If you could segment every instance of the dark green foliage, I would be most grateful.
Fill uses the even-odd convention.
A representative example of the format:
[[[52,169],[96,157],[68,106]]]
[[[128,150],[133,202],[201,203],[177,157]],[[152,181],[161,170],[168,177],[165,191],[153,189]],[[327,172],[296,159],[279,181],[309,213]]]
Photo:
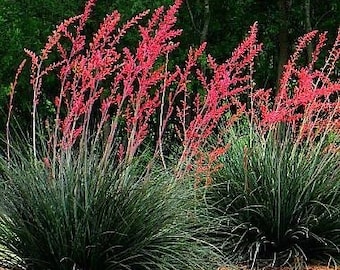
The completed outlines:
[[[18,152],[9,163],[1,158],[0,219],[0,258],[7,260],[10,265],[22,265],[29,269],[39,270],[54,269],[94,269],[213,269],[215,251],[202,240],[196,239],[204,225],[196,210],[197,204],[191,184],[178,183],[170,173],[161,170],[145,173],[145,164],[137,162],[123,168],[118,168],[112,165],[105,170],[100,169],[99,158],[94,156],[82,159],[74,155],[65,155],[60,162],[55,180],[42,161],[33,161]]]
[[[226,256],[233,256],[233,261],[255,266],[293,264],[297,262],[304,263],[314,259],[320,259],[326,262],[330,258],[338,260],[340,256],[340,181],[339,153],[323,153],[320,141],[317,145],[293,143],[287,132],[279,139],[278,132],[272,131],[265,139],[255,134],[233,137],[231,148],[222,160],[224,166],[214,177],[215,185],[208,191],[208,198],[212,211],[219,222],[217,233]]]
[[[68,17],[74,16],[81,13],[86,0],[79,1],[67,0],[62,2],[53,0],[37,0],[33,1],[23,0],[14,1],[10,0],[0,0],[0,32],[1,36],[0,41],[0,108],[6,110],[8,101],[9,85],[13,82],[18,66],[25,57],[24,48],[29,48],[34,51],[39,51],[43,46],[47,40],[48,35],[51,33],[55,26]],[[19,81],[16,91],[17,96],[14,103],[14,109],[22,124],[23,129],[25,123],[27,126],[31,107],[30,103],[32,92],[29,83],[29,79],[28,69],[30,65],[27,64],[22,75],[27,79]],[[54,89],[56,88],[56,81],[50,81],[45,87],[46,93],[53,96],[55,95]],[[0,113],[0,127],[4,126],[6,120],[6,114]],[[49,112],[44,110],[43,115]]]

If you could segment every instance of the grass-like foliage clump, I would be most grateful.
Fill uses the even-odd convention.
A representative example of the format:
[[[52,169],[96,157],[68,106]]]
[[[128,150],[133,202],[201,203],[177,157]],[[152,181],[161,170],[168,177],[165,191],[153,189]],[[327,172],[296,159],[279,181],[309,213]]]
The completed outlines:
[[[56,172],[56,178],[52,179],[48,165],[25,156],[22,149],[12,159],[10,164],[1,158],[0,219],[0,257],[10,266],[21,266],[26,269],[88,269],[207,269],[213,267],[208,265],[215,251],[203,241],[195,238],[199,233],[199,219],[195,209],[197,207],[191,183],[184,184],[174,180],[173,176],[166,171],[146,172],[143,155],[136,161],[127,166],[110,165],[103,171],[96,156],[81,158],[79,154],[64,153],[61,157]]]
[[[226,256],[233,256],[233,261],[248,265],[252,267],[275,265],[304,265],[312,260],[319,259],[325,262],[330,259],[336,264],[340,256],[340,179],[339,154],[326,149],[323,137],[317,142],[307,140],[301,144],[293,140],[290,131],[282,131],[282,127],[274,129],[264,136],[260,136],[255,133],[237,134],[233,139],[230,149],[221,160],[223,165],[222,169],[213,178],[215,185],[210,188],[208,198],[212,211],[219,222],[217,233]]]

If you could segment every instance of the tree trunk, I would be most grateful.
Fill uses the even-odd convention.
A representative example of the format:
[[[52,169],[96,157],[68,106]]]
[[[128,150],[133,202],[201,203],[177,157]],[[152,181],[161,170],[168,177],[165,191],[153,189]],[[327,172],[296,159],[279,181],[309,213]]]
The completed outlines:
[[[204,22],[203,27],[201,33],[200,39],[200,43],[201,43],[207,40],[208,31],[210,19],[210,9],[209,0],[204,0]]]
[[[280,29],[278,38],[279,44],[279,51],[278,62],[277,77],[276,88],[274,92],[274,96],[275,95],[277,94],[280,87],[280,82],[281,76],[283,72],[284,66],[287,62],[288,58],[288,50],[289,46],[288,35],[288,16],[289,2],[288,4],[286,0],[278,0],[279,15],[280,23]]]
[[[307,33],[311,31],[312,31],[311,19],[310,12],[310,0],[305,0],[305,28]],[[313,48],[311,42],[307,47],[307,56],[308,62],[309,64],[312,60],[312,52]]]

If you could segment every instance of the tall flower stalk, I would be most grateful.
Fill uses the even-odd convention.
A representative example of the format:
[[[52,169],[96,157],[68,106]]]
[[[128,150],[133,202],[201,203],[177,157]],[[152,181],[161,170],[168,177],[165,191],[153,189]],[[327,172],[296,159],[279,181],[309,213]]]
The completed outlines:
[[[320,33],[317,31],[313,31],[299,38],[294,52],[285,66],[280,83],[278,94],[275,98],[273,106],[270,106],[270,95],[268,90],[263,90],[255,92],[253,96],[255,109],[257,108],[259,113],[255,119],[258,119],[258,126],[265,131],[276,125],[276,123],[284,123],[290,125],[293,129],[295,138],[298,142],[306,139],[312,140],[329,132],[339,133],[340,121],[339,115],[340,111],[340,102],[339,98],[340,84],[339,76],[336,75],[336,68],[339,63],[340,51],[340,28],[338,34],[334,43],[325,60],[319,59],[322,51],[326,44],[326,33]],[[299,64],[305,50],[313,40],[316,44],[313,50],[311,62],[303,65]]]
[[[57,74],[59,81],[59,91],[53,101],[55,112],[50,123],[50,149],[48,158],[53,169],[60,160],[59,152],[75,148],[84,154],[91,154],[87,151],[89,144],[92,154],[101,151],[100,166],[104,168],[113,154],[118,161],[130,163],[146,140],[154,141],[155,154],[160,154],[164,168],[167,164],[163,154],[163,141],[167,132],[176,133],[181,151],[176,167],[179,175],[188,169],[187,163],[194,162],[196,156],[222,117],[233,105],[239,116],[245,109],[238,101],[238,96],[249,91],[251,69],[255,57],[262,48],[256,41],[257,24],[252,25],[248,36],[235,50],[231,57],[222,64],[218,64],[211,55],[207,55],[208,74],[198,65],[199,59],[203,57],[206,44],[202,44],[198,49],[190,49],[184,66],[169,67],[169,58],[179,44],[175,39],[181,34],[181,30],[175,28],[177,13],[182,1],[177,0],[168,9],[161,7],[155,10],[144,25],[141,19],[145,19],[149,11],[142,12],[124,24],[120,24],[120,15],[117,10],[106,16],[96,32],[89,38],[82,32],[96,1],[92,0],[87,2],[83,14],[68,19],[61,23],[51,35],[39,55],[27,49],[25,51],[31,59],[31,83],[33,90],[33,116],[32,131],[34,156],[38,158],[36,154],[36,133],[39,99],[46,76]],[[132,26],[138,26],[139,41],[135,48],[124,47],[119,43]],[[52,51],[59,56],[55,62],[50,61]],[[174,130],[169,130],[169,122],[175,123]],[[199,86],[192,90],[193,81]],[[159,125],[152,133],[152,127]]]

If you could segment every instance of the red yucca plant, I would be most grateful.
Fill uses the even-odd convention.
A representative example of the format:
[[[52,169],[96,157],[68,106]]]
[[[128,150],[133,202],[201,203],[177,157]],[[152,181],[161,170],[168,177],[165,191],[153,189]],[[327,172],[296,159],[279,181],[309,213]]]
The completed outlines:
[[[252,133],[252,126],[234,126],[225,136],[225,143],[232,142],[228,152],[220,158],[222,168],[213,175],[213,186],[208,190],[206,198],[212,212],[217,218],[219,223],[216,233],[221,241],[221,247],[226,255],[232,257],[232,261],[237,264],[246,265],[251,269],[261,269],[285,266],[289,269],[301,269],[314,261],[337,265],[340,260],[340,229],[339,126],[339,101],[340,80],[336,72],[340,54],[340,30],[325,62],[319,61],[321,49],[325,46],[326,34],[313,31],[300,38],[293,53],[284,70],[277,96],[272,101],[269,90],[258,90],[252,94],[250,117],[257,130]],[[316,41],[311,63],[304,64],[303,52],[311,41]]]
[[[39,55],[27,49],[25,51],[31,59],[31,84],[33,89],[32,134],[34,156],[37,157],[36,136],[38,121],[38,108],[45,77],[56,73],[59,80],[59,93],[54,100],[55,111],[53,122],[49,121],[48,129],[50,150],[47,159],[53,168],[58,159],[58,152],[76,147],[85,152],[91,144],[91,151],[102,151],[101,166],[105,167],[109,158],[115,157],[119,161],[130,162],[147,138],[154,140],[154,153],[161,158],[164,167],[168,166],[163,154],[166,134],[175,134],[182,145],[177,167],[178,172],[185,170],[207,140],[224,114],[233,106],[237,113],[226,121],[231,123],[245,109],[238,101],[238,96],[251,88],[251,70],[254,58],[262,48],[256,41],[257,25],[253,25],[248,36],[235,50],[230,58],[221,64],[216,63],[212,56],[207,55],[208,72],[203,71],[198,64],[198,59],[204,55],[205,43],[197,49],[190,48],[185,64],[170,69],[169,60],[170,54],[180,45],[176,40],[182,30],[175,29],[176,15],[182,1],[177,0],[167,9],[161,7],[155,10],[145,25],[141,22],[150,11],[144,11],[120,26],[120,14],[116,10],[107,16],[90,39],[82,33],[96,0],[88,0],[83,14],[68,19],[61,23],[51,35]],[[138,26],[139,41],[135,48],[121,47],[120,42],[132,26]],[[50,56],[53,51],[60,57],[51,64]],[[10,106],[7,128],[7,141],[9,146],[9,127],[11,112]],[[224,152],[213,148],[210,156]],[[198,86],[199,91],[191,90],[194,84]],[[15,82],[12,86],[11,101],[13,98]],[[157,130],[150,131],[155,125]]]

